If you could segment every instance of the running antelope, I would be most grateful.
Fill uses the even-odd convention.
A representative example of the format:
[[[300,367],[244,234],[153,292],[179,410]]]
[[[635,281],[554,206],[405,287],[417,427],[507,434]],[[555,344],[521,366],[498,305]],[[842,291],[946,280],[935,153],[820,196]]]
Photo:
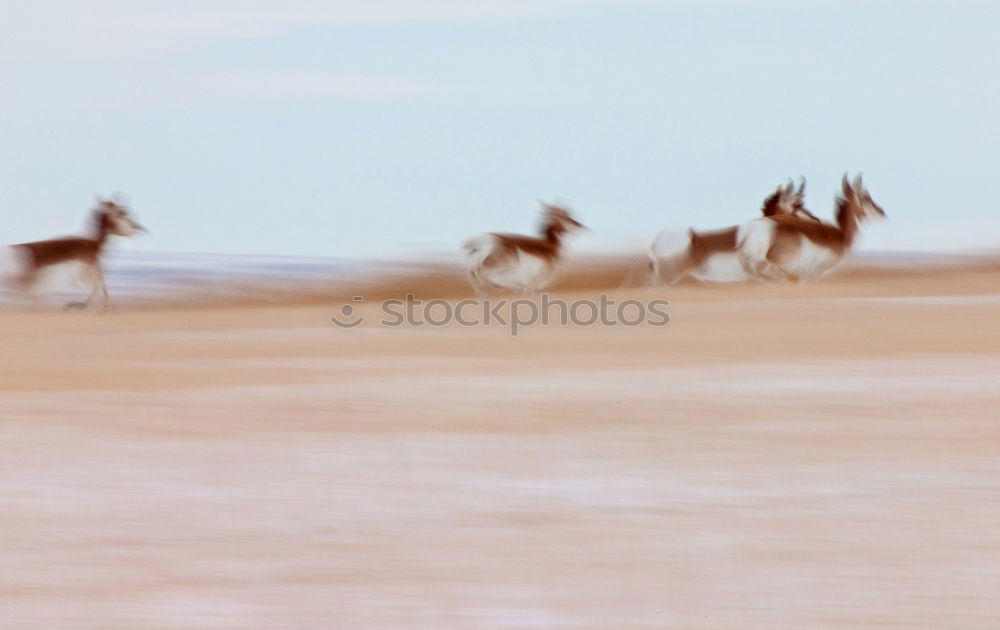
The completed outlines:
[[[567,209],[542,202],[542,218],[539,238],[517,234],[485,233],[472,238],[464,243],[464,261],[471,282],[477,293],[482,295],[494,290],[517,290],[527,294],[541,289],[549,282],[561,255],[564,234],[586,228],[573,218]]]
[[[109,297],[101,264],[101,257],[109,236],[115,235],[126,237],[147,231],[129,215],[129,209],[117,200],[106,200],[98,196],[92,216],[92,234],[88,237],[68,237],[11,245],[0,248],[0,282],[33,298],[35,289],[43,273],[65,265],[77,268],[76,280],[91,290],[87,300],[65,304],[66,309],[86,308],[100,292],[103,296],[102,312],[109,307]]]
[[[816,279],[827,273],[839,263],[850,249],[858,233],[861,222],[871,218],[886,217],[884,210],[875,202],[864,186],[860,174],[850,184],[846,173],[842,179],[842,191],[836,200],[835,224],[806,221],[794,216],[775,216],[753,220],[740,226],[737,237],[740,261],[746,272],[760,279],[789,279],[802,281]]]
[[[663,229],[654,240],[649,250],[649,270],[654,281],[673,284],[688,275],[705,282],[736,282],[745,281],[754,277],[746,272],[740,263],[737,248],[737,232],[740,226],[731,226],[720,230],[701,232],[671,228]],[[819,223],[819,219],[806,210],[804,199],[806,183],[803,177],[797,191],[791,181],[785,187],[780,186],[762,202],[761,214],[765,217],[788,216],[807,222]]]

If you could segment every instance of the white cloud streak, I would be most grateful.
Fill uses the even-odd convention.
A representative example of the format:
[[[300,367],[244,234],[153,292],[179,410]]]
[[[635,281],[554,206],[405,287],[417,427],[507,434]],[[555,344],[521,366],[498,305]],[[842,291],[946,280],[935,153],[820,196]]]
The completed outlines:
[[[507,18],[531,18],[577,12],[604,5],[617,6],[623,2],[612,0],[364,0],[296,0],[282,1],[210,0],[204,3],[185,0],[105,0],[100,3],[83,3],[76,0],[44,0],[37,2],[18,0],[0,0],[0,20],[4,25],[4,37],[0,39],[0,60],[41,60],[71,56],[96,56],[119,53],[140,47],[164,48],[192,41],[231,38],[250,38],[276,36],[296,28],[391,22],[421,22]],[[633,4],[653,3],[658,0],[626,0]]]

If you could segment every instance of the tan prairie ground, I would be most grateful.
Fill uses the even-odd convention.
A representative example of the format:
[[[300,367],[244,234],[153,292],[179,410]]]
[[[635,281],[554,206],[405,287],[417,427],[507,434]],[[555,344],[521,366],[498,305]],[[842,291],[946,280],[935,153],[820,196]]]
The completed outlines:
[[[1000,266],[987,263],[930,268],[850,271],[813,286],[684,287],[610,290],[614,299],[667,297],[672,321],[668,327],[535,327],[513,338],[501,327],[378,327],[374,303],[364,303],[369,322],[347,331],[327,322],[340,303],[311,296],[287,305],[227,304],[122,308],[114,315],[0,312],[0,514],[0,627],[14,629],[209,629],[748,628],[775,629],[857,628],[996,629],[1000,620]],[[597,292],[568,277],[560,298],[593,298]],[[437,288],[457,299],[462,289],[450,280]]]

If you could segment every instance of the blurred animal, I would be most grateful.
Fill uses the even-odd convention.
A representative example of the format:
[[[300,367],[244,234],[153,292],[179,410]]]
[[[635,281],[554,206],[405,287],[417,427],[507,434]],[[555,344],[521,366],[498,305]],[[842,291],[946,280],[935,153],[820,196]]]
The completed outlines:
[[[0,250],[0,283],[34,299],[34,291],[43,273],[65,265],[76,267],[76,281],[90,289],[90,293],[84,301],[65,304],[66,309],[87,307],[100,291],[103,296],[102,312],[107,309],[110,301],[101,264],[101,257],[108,239],[112,235],[127,237],[147,231],[131,217],[129,209],[117,198],[106,200],[98,196],[92,214],[92,234],[88,237],[68,237],[4,246]]]
[[[700,232],[690,229],[667,228],[661,231],[650,246],[648,270],[653,282],[672,284],[689,275],[701,281],[714,282],[739,282],[754,278],[742,267],[737,251],[737,232],[740,226],[736,225],[719,230]],[[801,220],[819,224],[820,220],[807,210],[804,200],[806,182],[803,177],[797,191],[791,181],[785,187],[779,186],[763,202],[761,213],[764,217],[795,217]]]
[[[885,213],[864,187],[860,173],[850,184],[846,172],[842,179],[842,190],[836,201],[836,225],[820,222],[807,221],[795,216],[773,216],[753,220],[739,227],[737,238],[740,262],[746,273],[761,279],[787,279],[803,281],[819,278],[835,267],[850,249],[859,231],[860,223],[868,219],[886,217]]]
[[[478,294],[483,295],[496,290],[515,290],[527,294],[542,289],[549,281],[562,253],[563,236],[586,227],[574,219],[566,208],[542,202],[542,214],[538,237],[501,233],[486,233],[474,237],[464,242],[464,261],[470,281]]]

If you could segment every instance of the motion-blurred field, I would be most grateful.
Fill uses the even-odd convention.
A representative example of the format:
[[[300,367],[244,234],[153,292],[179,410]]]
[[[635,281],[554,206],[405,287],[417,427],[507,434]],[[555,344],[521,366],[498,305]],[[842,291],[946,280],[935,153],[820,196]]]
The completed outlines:
[[[983,260],[943,265],[854,266],[815,286],[617,288],[628,263],[603,264],[565,275],[557,289],[563,296],[667,297],[672,321],[666,328],[549,327],[527,329],[513,339],[503,327],[381,328],[373,316],[366,325],[345,331],[327,320],[357,288],[234,294],[205,303],[133,304],[107,315],[7,311],[0,313],[0,430],[5,448],[0,463],[0,627],[13,629],[266,628],[997,628],[1000,575],[1000,264]],[[385,297],[467,297],[463,279],[444,269],[362,286],[369,315]]]

